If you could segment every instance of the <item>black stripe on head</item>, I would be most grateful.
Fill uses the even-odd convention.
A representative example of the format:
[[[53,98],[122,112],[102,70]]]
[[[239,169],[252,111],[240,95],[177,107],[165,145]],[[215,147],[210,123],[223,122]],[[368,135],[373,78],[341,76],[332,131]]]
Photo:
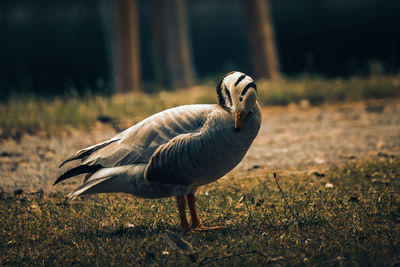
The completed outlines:
[[[235,87],[247,76],[244,74],[240,76],[237,80],[234,85]]]
[[[232,105],[232,100],[231,95],[227,87],[225,85],[224,87],[225,93],[228,98],[228,100],[231,107]]]
[[[242,95],[243,97],[250,88],[254,88],[257,93],[257,89],[256,86],[254,82],[252,82],[246,85],[246,86],[241,93],[241,97]]]
[[[218,99],[219,103],[220,106],[226,109],[225,99],[222,94],[222,86],[221,88],[222,80],[224,79],[222,79],[217,86],[216,90],[217,90]]]
[[[226,90],[227,92],[228,93],[222,91],[223,88],[222,87],[223,80],[228,76],[236,72],[235,70],[224,75],[221,79],[217,85],[216,89],[218,97],[219,105],[225,109],[229,111],[230,109],[231,108],[227,107],[226,98],[227,97],[230,102],[232,103],[232,101],[229,90],[228,91],[225,85],[224,87],[224,91]],[[227,95],[225,98],[223,94]]]

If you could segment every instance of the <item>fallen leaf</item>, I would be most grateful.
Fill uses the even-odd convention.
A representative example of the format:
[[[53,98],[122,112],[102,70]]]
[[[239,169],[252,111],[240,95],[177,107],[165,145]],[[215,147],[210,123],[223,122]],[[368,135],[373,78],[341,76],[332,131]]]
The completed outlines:
[[[188,242],[182,239],[180,236],[173,232],[168,230],[166,230],[165,234],[167,243],[173,248],[178,250],[191,253],[194,252],[193,246]]]

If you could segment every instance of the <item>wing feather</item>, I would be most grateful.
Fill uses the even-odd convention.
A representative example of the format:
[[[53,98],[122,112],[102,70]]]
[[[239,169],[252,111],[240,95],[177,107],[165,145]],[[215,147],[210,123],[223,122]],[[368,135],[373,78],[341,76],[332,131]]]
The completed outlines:
[[[139,163],[147,163],[155,151],[162,145],[168,142],[179,135],[197,132],[204,124],[207,118],[208,114],[212,112],[216,105],[191,105],[187,106],[182,106],[166,110],[156,114],[144,120],[121,133],[111,139],[96,145],[83,149],[70,158],[65,161],[62,165],[69,161],[76,159],[81,159],[83,165],[100,165],[104,167],[110,167],[134,164]]]
[[[220,116],[225,110],[219,108],[210,113],[207,121],[199,131],[179,135],[169,141],[158,147],[152,156],[146,168],[144,176],[149,181],[154,181],[165,184],[171,184],[190,185],[198,179],[209,176],[217,176],[221,173],[212,165],[223,151],[224,145],[224,140],[219,137],[232,131],[232,121],[229,120],[229,116]],[[222,167],[220,172],[222,173],[226,167]]]

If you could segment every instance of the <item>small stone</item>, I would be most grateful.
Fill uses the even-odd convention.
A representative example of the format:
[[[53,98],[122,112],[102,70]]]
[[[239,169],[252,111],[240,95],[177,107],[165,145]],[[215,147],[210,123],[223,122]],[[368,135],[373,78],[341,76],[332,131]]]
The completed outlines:
[[[325,183],[325,188],[333,188],[334,187],[333,184],[329,183],[327,183],[326,185]]]

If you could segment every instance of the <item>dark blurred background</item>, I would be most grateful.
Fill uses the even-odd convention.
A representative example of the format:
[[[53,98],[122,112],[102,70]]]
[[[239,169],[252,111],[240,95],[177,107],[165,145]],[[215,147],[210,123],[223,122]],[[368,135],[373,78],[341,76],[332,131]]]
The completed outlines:
[[[82,94],[89,92],[110,93],[113,81],[113,62],[107,34],[110,2],[102,0],[60,0],[54,1],[2,0],[0,6],[0,95],[3,100],[12,94],[31,93],[42,95]],[[386,73],[397,73],[400,68],[400,0],[269,0],[270,10],[281,74],[287,77],[300,75],[305,73],[330,77],[360,75],[369,75],[372,69]],[[253,72],[244,18],[239,0],[186,0],[188,30],[194,71],[198,81],[215,77],[233,69],[251,73]],[[151,91],[163,86],[157,76],[159,68],[155,55],[155,48],[152,32],[153,14],[150,1],[140,0],[138,3],[139,15],[141,83],[144,90]]]

